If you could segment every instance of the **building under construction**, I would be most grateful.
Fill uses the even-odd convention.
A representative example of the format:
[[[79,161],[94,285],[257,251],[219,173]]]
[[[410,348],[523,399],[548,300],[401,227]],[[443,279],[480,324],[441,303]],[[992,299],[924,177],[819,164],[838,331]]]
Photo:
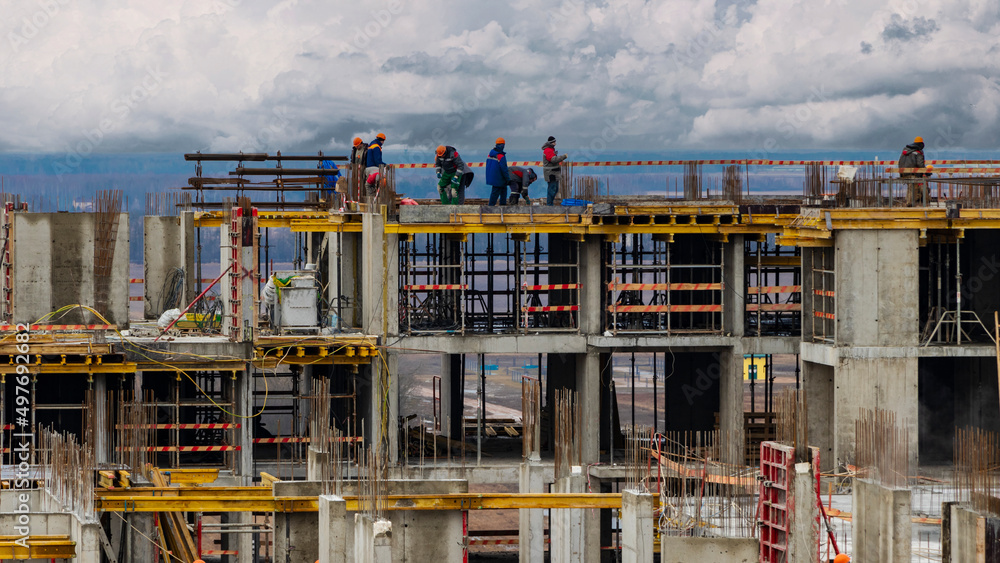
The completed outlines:
[[[683,161],[584,163],[564,167],[559,205],[400,204],[396,172],[420,164],[384,169],[370,192],[359,169],[346,164],[335,188],[323,155],[189,154],[194,175],[178,194],[149,196],[142,228],[143,272],[129,267],[130,220],[118,191],[100,192],[87,213],[37,213],[16,194],[4,194],[0,286],[2,320],[0,559],[162,562],[464,561],[503,556],[528,561],[831,561],[841,552],[859,561],[1000,561],[1000,399],[997,313],[1000,301],[1000,168],[986,161],[934,161],[934,176],[901,180],[893,162],[773,161]],[[663,173],[656,195],[616,196],[588,166],[648,165]],[[766,170],[801,176],[802,194],[768,195]],[[201,173],[207,163],[229,167],[224,178]],[[501,387],[516,399],[497,406]]]

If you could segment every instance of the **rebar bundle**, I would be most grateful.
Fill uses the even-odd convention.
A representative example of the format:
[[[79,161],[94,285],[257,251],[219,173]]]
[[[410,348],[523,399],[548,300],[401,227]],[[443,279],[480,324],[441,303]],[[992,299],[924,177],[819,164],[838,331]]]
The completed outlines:
[[[120,190],[102,190],[97,193],[94,203],[94,207],[96,214],[94,240],[94,276],[95,308],[105,316],[109,313],[108,303],[111,283],[111,276],[120,219],[122,200],[122,194]]]
[[[147,390],[145,401],[137,400],[131,392],[125,391],[121,393],[120,400],[115,403],[118,407],[114,448],[116,461],[120,467],[127,468],[136,475],[142,474],[148,464],[153,463],[153,455],[150,448],[155,446],[155,423],[156,419],[154,398],[151,390]]]
[[[796,452],[796,460],[808,460],[808,426],[807,407],[805,401],[804,394],[792,389],[785,389],[775,400],[775,406],[774,411],[776,415],[775,425],[776,441],[792,446]]]
[[[94,507],[94,478],[96,467],[93,445],[93,428],[85,425],[83,445],[79,444],[72,435],[39,427],[39,465],[44,473],[44,489],[50,495],[50,499],[58,504],[60,509],[73,513],[83,522],[95,521],[97,517]]]
[[[582,462],[582,454],[580,440],[581,414],[578,402],[577,392],[566,389],[555,389],[555,479],[571,476],[572,466],[580,466]]]
[[[344,447],[338,431],[330,425],[331,415],[331,397],[329,380],[324,378],[313,378],[313,394],[309,399],[310,404],[309,431],[310,437],[309,448],[319,467],[319,478],[324,494],[342,494],[342,483],[343,473],[341,464],[343,456],[342,448]]]
[[[651,465],[650,460],[650,450],[653,435],[651,427],[639,425],[627,425],[624,430],[625,438],[626,489],[634,491],[648,492],[647,481],[649,476],[648,472]]]
[[[533,378],[523,378],[521,387],[522,409],[522,453],[523,459],[538,458],[540,454],[539,432],[540,404],[540,381]]]
[[[602,200],[602,186],[606,194],[609,191],[610,183],[610,178],[601,179],[593,176],[582,176],[573,178],[573,198],[596,202]]]
[[[702,174],[702,165],[697,162],[686,162],[685,167],[683,180],[684,200],[697,200],[702,198],[703,177]]]
[[[877,409],[873,410],[861,409],[856,424],[856,465],[873,481],[889,488],[906,487],[910,473],[909,462],[909,437],[905,421],[899,426],[894,412]]]
[[[358,457],[358,495],[359,511],[366,515],[373,520],[379,520],[384,519],[387,506],[387,494],[386,461],[383,454],[370,447],[363,449]]]
[[[1000,517],[1000,442],[996,433],[976,428],[968,427],[963,429],[955,427],[954,454],[955,482],[962,500],[970,502],[977,511],[996,517]]]
[[[807,164],[805,167],[805,177],[803,194],[807,200],[811,198],[815,201],[820,200],[825,193],[827,182],[827,167],[817,164]]]
[[[145,199],[145,216],[176,216],[179,208],[183,206],[190,207],[192,202],[190,193],[186,192],[175,192],[161,193],[158,192],[154,193],[147,193]]]
[[[726,167],[723,174],[723,195],[724,199],[732,202],[737,205],[742,202],[743,194],[743,178],[741,166],[733,164]]]
[[[757,476],[759,472],[758,468],[739,464],[722,463],[721,459],[739,459],[744,432],[724,433],[718,430],[709,432],[670,432],[654,437],[650,454],[657,465],[655,480],[659,489],[661,512],[658,527],[662,535],[680,536],[754,537],[756,533]]]

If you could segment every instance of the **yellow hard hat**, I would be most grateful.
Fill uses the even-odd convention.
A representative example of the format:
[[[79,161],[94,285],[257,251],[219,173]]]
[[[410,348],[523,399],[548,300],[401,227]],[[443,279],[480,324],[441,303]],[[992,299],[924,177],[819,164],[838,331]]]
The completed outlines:
[[[440,156],[444,155],[446,151],[446,147],[443,145],[439,145],[436,149],[436,156]]]
[[[934,169],[934,166],[932,165],[927,165],[926,168],[929,169]]]
[[[915,143],[923,143],[924,141],[922,137],[921,136],[917,136],[914,140]]]

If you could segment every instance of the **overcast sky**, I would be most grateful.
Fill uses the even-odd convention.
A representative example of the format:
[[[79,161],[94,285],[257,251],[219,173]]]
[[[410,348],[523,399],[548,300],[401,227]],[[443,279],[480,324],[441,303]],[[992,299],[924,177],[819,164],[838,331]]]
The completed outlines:
[[[421,151],[440,143],[487,148],[499,134],[515,149],[537,149],[548,135],[555,135],[564,149],[667,151],[681,149],[722,149],[764,154],[804,148],[835,149],[899,148],[918,134],[933,148],[993,149],[1000,143],[1000,3],[995,0],[758,0],[595,1],[565,0],[491,2],[394,0],[330,1],[180,0],[171,2],[80,0],[0,0],[4,38],[0,45],[0,152],[52,152],[343,151],[356,134],[367,140],[384,131],[390,149]]]

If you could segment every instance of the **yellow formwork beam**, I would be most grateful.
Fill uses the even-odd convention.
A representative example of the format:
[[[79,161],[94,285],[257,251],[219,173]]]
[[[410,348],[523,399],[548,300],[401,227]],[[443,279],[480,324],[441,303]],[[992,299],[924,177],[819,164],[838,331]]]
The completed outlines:
[[[204,488],[198,487],[182,494],[170,494],[181,489],[158,489],[148,492],[138,488],[125,491],[97,490],[95,506],[99,511],[131,512],[172,512],[183,511],[220,512],[315,512],[319,509],[316,497],[273,497],[269,487],[231,488]],[[437,495],[386,495],[387,510],[480,510],[538,508],[616,509],[621,507],[621,495],[617,493],[548,493],[530,494],[508,493],[461,493]],[[347,511],[357,511],[361,508],[358,496],[345,496]]]
[[[0,560],[59,559],[71,559],[76,557],[76,542],[71,540],[68,536],[48,535],[35,535],[29,536],[25,539],[19,536],[2,535],[0,539]],[[25,543],[27,548],[23,547]]]
[[[35,374],[87,374],[110,373],[134,373],[137,368],[137,363],[105,364],[84,364],[68,363],[64,364],[56,363],[50,364],[31,364],[27,365],[28,373]],[[13,365],[0,365],[0,374],[4,375],[17,374],[17,366]]]

